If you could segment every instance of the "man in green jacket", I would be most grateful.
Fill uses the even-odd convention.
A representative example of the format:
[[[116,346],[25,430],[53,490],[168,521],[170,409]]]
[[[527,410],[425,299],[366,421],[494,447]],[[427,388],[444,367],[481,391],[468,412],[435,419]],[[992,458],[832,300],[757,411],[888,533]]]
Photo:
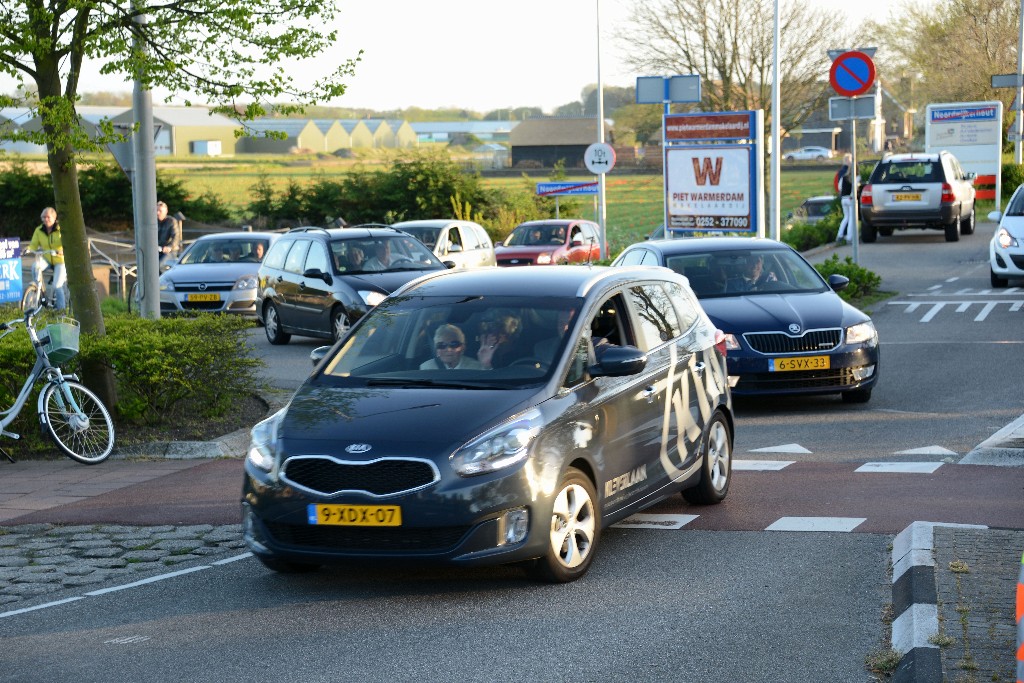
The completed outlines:
[[[34,252],[40,252],[33,264],[33,271],[34,279],[38,282],[42,281],[43,272],[47,266],[52,266],[54,270],[53,291],[48,293],[53,297],[57,309],[63,310],[65,306],[65,298],[64,287],[66,280],[66,271],[62,245],[60,228],[58,223],[56,210],[52,207],[47,207],[42,211],[41,218],[42,223],[35,230],[31,239],[30,250]]]

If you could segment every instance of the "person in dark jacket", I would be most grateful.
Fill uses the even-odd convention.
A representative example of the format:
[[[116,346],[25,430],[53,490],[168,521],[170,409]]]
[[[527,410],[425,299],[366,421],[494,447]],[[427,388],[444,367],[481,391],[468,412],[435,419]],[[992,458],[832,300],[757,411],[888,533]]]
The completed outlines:
[[[162,201],[157,201],[157,217],[159,260],[161,267],[165,260],[177,254],[180,240],[178,234],[177,220],[167,214],[169,210],[167,204]]]

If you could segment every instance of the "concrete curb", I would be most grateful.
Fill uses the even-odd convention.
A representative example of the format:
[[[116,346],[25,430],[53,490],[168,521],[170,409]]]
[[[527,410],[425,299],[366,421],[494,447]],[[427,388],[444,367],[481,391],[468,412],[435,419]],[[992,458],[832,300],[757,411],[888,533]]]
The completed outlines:
[[[960,462],[960,464],[971,464],[1020,467],[1024,467],[1024,414],[1016,420],[998,431],[969,452]]]
[[[160,459],[193,459],[242,458],[246,456],[249,444],[251,426],[227,434],[211,441],[158,441],[131,447],[119,448],[111,455],[111,459],[147,458]],[[258,397],[268,405],[268,417],[288,403],[293,392],[277,389],[266,389],[259,392]]]
[[[943,680],[942,673],[941,653],[938,645],[929,642],[930,638],[939,633],[936,578],[934,555],[934,530],[935,526],[986,529],[985,525],[954,524],[927,522],[913,522],[894,538],[892,554],[893,608],[895,618],[892,625],[892,647],[903,655],[891,679],[891,683],[930,683]]]

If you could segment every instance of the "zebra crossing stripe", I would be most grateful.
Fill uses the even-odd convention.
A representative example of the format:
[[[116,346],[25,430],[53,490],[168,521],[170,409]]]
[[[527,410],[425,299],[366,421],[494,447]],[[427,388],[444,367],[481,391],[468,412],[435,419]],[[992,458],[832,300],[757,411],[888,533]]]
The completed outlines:
[[[850,532],[864,522],[867,518],[821,517],[781,517],[765,529],[769,531],[799,531],[804,532],[808,531],[823,532]]]
[[[933,473],[945,463],[940,462],[869,462],[863,464],[854,471],[858,473],[873,472],[898,473],[924,473],[929,474]]]
[[[754,460],[733,460],[732,467],[733,471],[779,471],[792,464],[796,461],[776,461]]]

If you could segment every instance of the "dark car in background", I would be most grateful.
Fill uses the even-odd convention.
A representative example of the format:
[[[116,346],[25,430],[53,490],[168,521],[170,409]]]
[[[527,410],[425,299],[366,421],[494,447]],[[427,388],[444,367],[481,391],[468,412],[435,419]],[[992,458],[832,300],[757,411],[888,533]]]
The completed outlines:
[[[878,235],[891,236],[894,230],[917,229],[933,229],[943,231],[946,242],[958,241],[961,235],[972,235],[975,230],[975,173],[964,172],[955,156],[947,151],[885,155],[874,168],[866,185],[862,188],[859,201],[861,224],[860,229],[862,240],[866,243],[875,242]]]
[[[720,336],[681,276],[663,269],[555,266],[467,270],[426,276],[396,291],[359,321],[340,344],[333,345],[283,409],[254,428],[246,462],[242,504],[244,540],[259,560],[274,571],[304,571],[328,563],[443,563],[466,566],[516,563],[539,579],[563,583],[582,577],[593,561],[604,528],[679,491],[692,504],[715,504],[727,497],[732,471],[733,415]]]
[[[811,225],[818,223],[827,217],[837,205],[837,197],[833,195],[820,195],[805,199],[797,208],[787,214],[785,228],[791,228],[793,224],[800,223]]]
[[[203,236],[192,242],[159,278],[161,315],[195,311],[235,313],[256,316],[257,288],[257,272],[263,257],[280,235],[267,232],[222,232]],[[129,302],[136,303],[138,283],[134,283]]]
[[[840,394],[845,402],[868,402],[879,375],[878,334],[870,318],[835,294],[850,283],[846,277],[833,273],[827,282],[809,262],[787,244],[767,239],[732,237],[699,238],[647,241],[626,247],[611,266],[657,265],[685,275],[713,323],[727,335],[729,381],[735,396],[782,394]]]
[[[354,322],[398,287],[425,273],[448,269],[421,242],[411,235],[389,227],[357,227],[332,230],[316,227],[296,228],[281,236],[268,253],[258,271],[258,289],[257,314],[271,344],[286,344],[293,334],[337,340]]]
[[[495,246],[498,266],[551,265],[573,263],[597,262],[601,259],[600,229],[597,223],[579,219],[546,219],[525,222],[517,225],[504,241]]]

